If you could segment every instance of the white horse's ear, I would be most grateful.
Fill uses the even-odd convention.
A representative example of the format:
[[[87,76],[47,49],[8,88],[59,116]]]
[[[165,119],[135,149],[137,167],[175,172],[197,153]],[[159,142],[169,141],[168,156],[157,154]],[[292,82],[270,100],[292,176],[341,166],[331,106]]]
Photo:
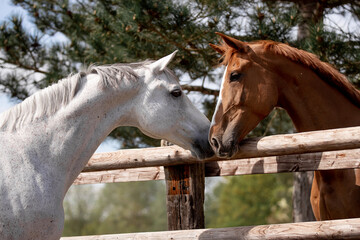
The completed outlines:
[[[178,50],[176,50],[171,54],[162,58],[151,64],[150,63],[150,68],[151,68],[153,72],[160,72],[164,70],[165,68],[171,61],[174,57]]]

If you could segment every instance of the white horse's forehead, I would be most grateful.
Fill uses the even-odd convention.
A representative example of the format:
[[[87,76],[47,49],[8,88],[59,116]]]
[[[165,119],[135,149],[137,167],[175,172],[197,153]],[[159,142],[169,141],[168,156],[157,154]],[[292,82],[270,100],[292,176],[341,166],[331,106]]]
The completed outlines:
[[[222,92],[225,80],[225,78],[228,66],[226,66],[222,79],[221,84],[219,95],[216,107],[212,117],[211,125],[212,127],[215,123],[215,116],[222,102]]]
[[[171,84],[174,84],[179,85],[179,83],[178,79],[174,76],[163,71],[164,72],[159,73],[157,76],[158,79],[165,81]]]
[[[161,82],[164,84],[171,84],[180,85],[179,80],[175,77],[177,76],[172,76],[172,74],[167,73],[164,71],[163,71],[156,73],[152,72],[149,68],[149,71],[145,71],[141,73],[145,76],[145,81],[147,81],[151,82],[152,81],[161,83],[159,82]]]

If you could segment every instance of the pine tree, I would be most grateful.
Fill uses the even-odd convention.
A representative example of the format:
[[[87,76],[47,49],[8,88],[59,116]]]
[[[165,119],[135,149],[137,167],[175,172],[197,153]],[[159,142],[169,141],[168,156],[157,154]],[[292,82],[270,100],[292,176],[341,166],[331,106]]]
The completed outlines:
[[[130,62],[148,59],[157,59],[177,49],[180,50],[172,66],[180,77],[186,73],[192,81],[197,79],[219,81],[220,77],[218,72],[214,70],[218,60],[216,53],[207,46],[209,42],[216,43],[218,39],[214,33],[217,31],[226,33],[247,41],[262,39],[270,39],[287,43],[318,54],[324,60],[334,64],[355,83],[359,85],[359,51],[353,51],[359,47],[358,35],[352,32],[335,32],[322,24],[307,24],[311,36],[303,41],[294,38],[294,28],[299,24],[311,21],[303,17],[301,1],[252,1],[242,0],[165,1],[153,0],[117,1],[113,0],[89,1],[78,0],[72,1],[13,0],[13,3],[25,9],[29,14],[38,31],[28,32],[22,26],[22,19],[18,16],[14,16],[0,25],[1,68],[10,70],[0,74],[0,89],[19,99],[24,99],[36,89],[44,88],[73,72],[78,71],[93,63],[105,64],[117,62]],[[346,14],[351,14],[358,19],[359,15],[359,1],[323,1],[316,4],[316,19],[322,19],[336,7]],[[138,131],[128,130],[114,131],[113,136],[122,139],[124,147],[133,147],[138,144],[155,145],[159,143],[143,136]],[[214,109],[217,92],[201,87],[183,86],[187,91],[199,91],[210,96],[204,99],[204,104],[210,109]],[[61,35],[67,40],[50,44],[45,41],[48,36]],[[262,124],[262,128],[268,127]]]

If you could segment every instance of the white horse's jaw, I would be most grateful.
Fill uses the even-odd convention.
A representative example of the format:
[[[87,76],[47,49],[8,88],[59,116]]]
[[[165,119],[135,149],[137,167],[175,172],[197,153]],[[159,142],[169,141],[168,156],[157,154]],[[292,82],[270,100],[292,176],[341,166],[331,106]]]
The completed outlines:
[[[192,155],[193,155],[199,159],[205,159],[213,156],[214,154],[214,152],[211,146],[208,141],[208,130],[206,129],[203,130],[205,131],[203,134],[199,135],[199,138],[195,139],[192,144],[192,151],[191,149]]]

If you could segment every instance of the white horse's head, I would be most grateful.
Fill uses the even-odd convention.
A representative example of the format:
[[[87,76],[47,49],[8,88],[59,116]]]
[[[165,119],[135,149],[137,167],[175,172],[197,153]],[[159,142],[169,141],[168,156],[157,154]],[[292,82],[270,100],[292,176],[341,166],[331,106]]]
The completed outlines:
[[[202,159],[213,155],[213,152],[209,144],[207,139],[210,123],[208,119],[193,105],[189,99],[183,92],[179,83],[179,79],[175,75],[175,74],[166,67],[173,58],[176,52],[175,52],[157,61],[151,63],[146,67],[135,70],[144,86],[136,99],[136,113],[138,124],[138,128],[144,133],[154,138],[160,138],[164,139],[191,151],[198,158]]]

